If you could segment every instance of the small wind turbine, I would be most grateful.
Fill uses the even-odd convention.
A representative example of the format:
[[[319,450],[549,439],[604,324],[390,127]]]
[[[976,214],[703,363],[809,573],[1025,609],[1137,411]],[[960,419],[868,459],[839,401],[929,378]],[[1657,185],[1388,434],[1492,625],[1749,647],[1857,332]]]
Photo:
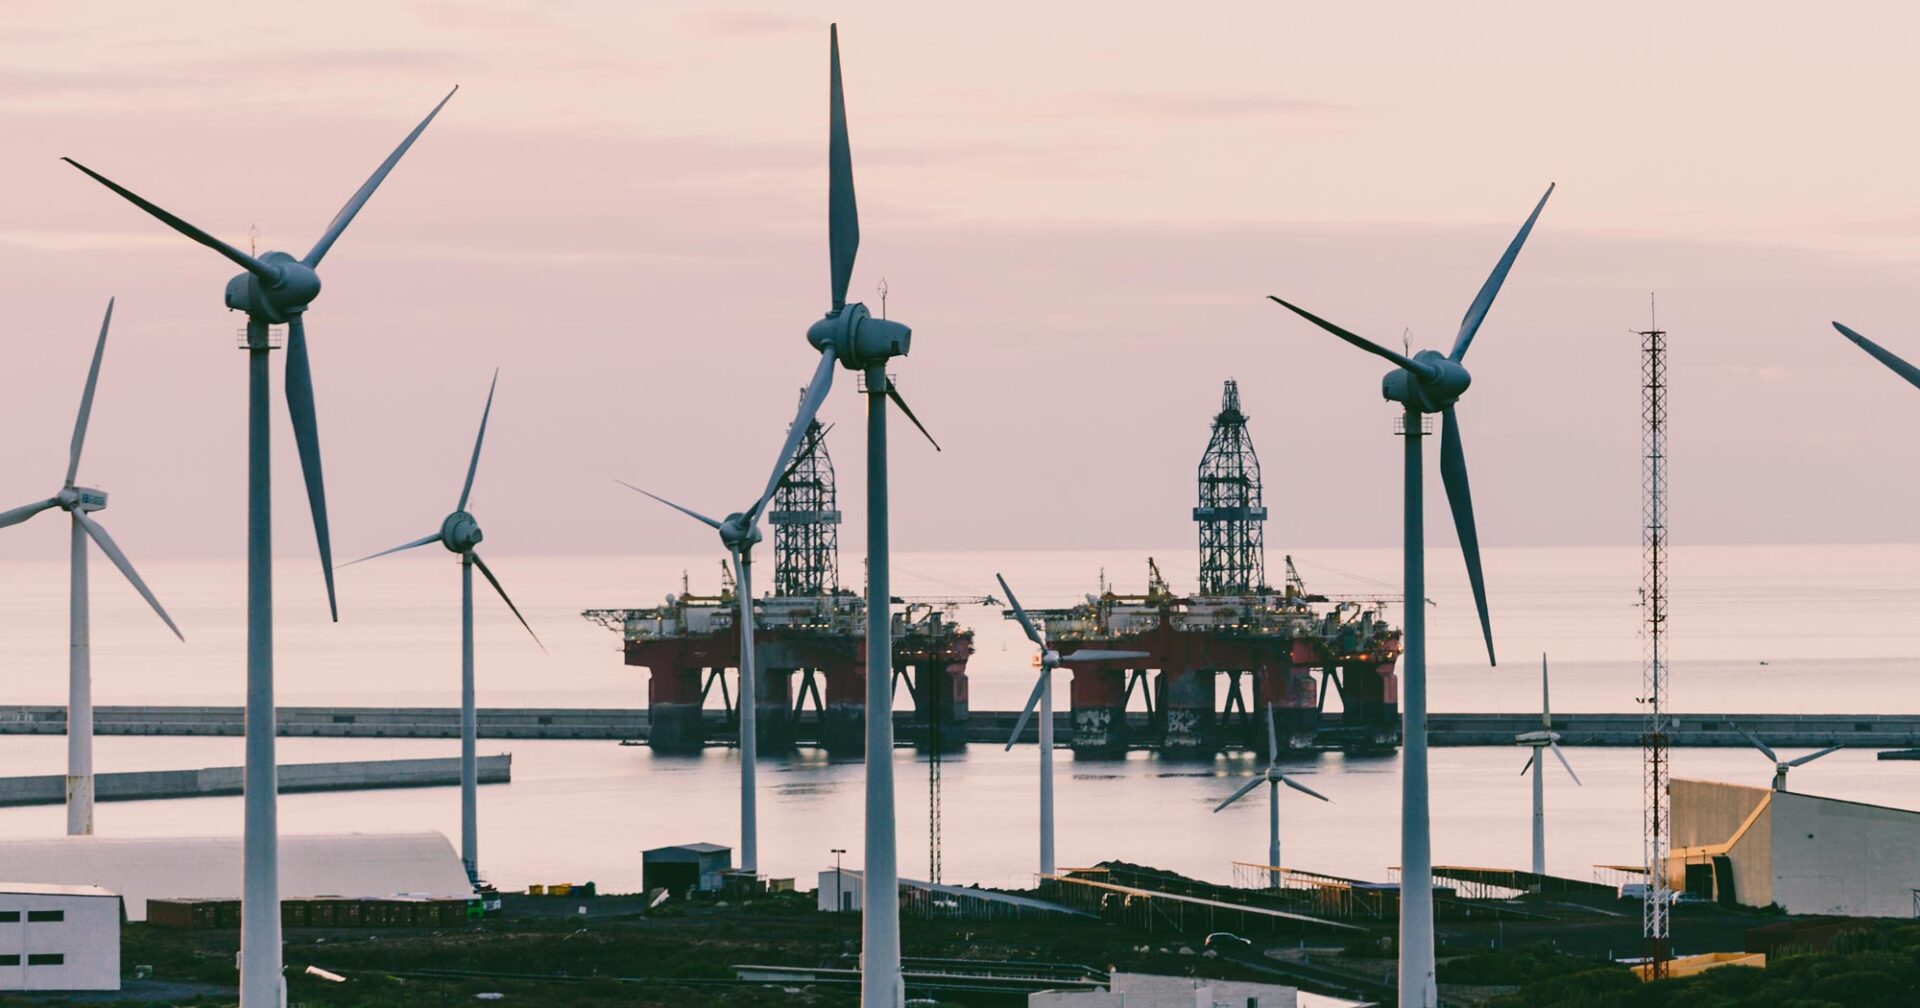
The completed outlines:
[[[1492,666],[1495,660],[1463,447],[1454,405],[1472,382],[1462,360],[1553,189],[1551,184],[1493,269],[1464,316],[1453,347],[1446,356],[1429,349],[1409,357],[1376,344],[1277,297],[1270,299],[1351,344],[1397,365],[1382,382],[1382,397],[1404,405],[1404,662],[1402,778],[1402,878],[1398,984],[1403,1008],[1432,1008],[1436,1003],[1426,713],[1426,695],[1422,424],[1423,414],[1442,413],[1440,468]]]
[[[70,446],[69,465],[62,488],[54,497],[0,513],[0,528],[22,522],[42,511],[58,508],[68,511],[71,519],[70,556],[70,695],[67,720],[68,766],[66,789],[68,835],[90,835],[93,831],[94,781],[92,768],[93,722],[90,669],[90,615],[87,541],[90,536],[173,633],[183,641],[183,635],[106,530],[87,514],[105,509],[108,494],[94,488],[77,486],[75,482],[114,306],[111,298],[105,313],[83,393]]]
[[[1331,800],[1285,774],[1279,769],[1278,758],[1281,751],[1278,745],[1276,719],[1273,704],[1267,707],[1267,725],[1270,760],[1263,774],[1251,780],[1215,807],[1214,813],[1220,812],[1264,783],[1268,785],[1270,806],[1269,815],[1270,834],[1267,863],[1270,869],[1270,886],[1277,889],[1280,884],[1280,826],[1278,798],[1278,786],[1282,784],[1323,801]]]
[[[1545,859],[1544,791],[1541,754],[1545,750],[1550,750],[1562,764],[1577,786],[1582,784],[1557,743],[1561,736],[1552,730],[1548,692],[1548,671],[1546,654],[1542,654],[1542,695],[1541,730],[1516,734],[1516,745],[1528,746],[1533,749],[1521,771],[1523,775],[1532,770],[1532,873],[1540,876],[1546,874]]]
[[[1018,740],[1029,718],[1038,711],[1040,822],[1039,858],[1041,875],[1048,876],[1055,874],[1053,776],[1054,722],[1051,703],[1051,673],[1059,665],[1148,657],[1148,652],[1081,649],[1063,657],[1049,645],[1044,635],[1021,606],[1003,576],[995,574],[1025,635],[1040,649],[1035,663],[1038,670],[1036,685],[1014,727],[1006,747],[1009,751]]]
[[[716,530],[735,567],[740,636],[738,721],[741,771],[741,870],[757,875],[757,675],[755,651],[756,632],[751,574],[751,548],[764,538],[757,522],[790,468],[812,419],[810,414],[790,428],[780,456],[762,495],[745,511],[732,513],[722,520],[716,520],[627,482],[615,480]],[[805,399],[800,410],[807,412]]]
[[[287,325],[285,392],[313,519],[330,615],[338,621],[312,377],[304,330],[304,314],[321,289],[318,265],[363,206],[452,95],[451,91],[385,160],[347,202],[302,259],[277,250],[256,256],[242,251],[69,158],[67,162],[187,238],[218,253],[244,270],[226,284],[225,305],[248,315],[245,348],[248,353],[248,545],[246,750],[243,781],[244,823],[240,1001],[242,1008],[272,1008],[284,1000],[280,916],[273,681],[269,405],[270,326]]]
[[[454,512],[447,515],[436,532],[411,542],[353,561],[348,565],[436,543],[459,556],[461,567],[461,852],[470,880],[478,884],[480,877],[477,860],[477,719],[475,703],[474,627],[473,612],[473,571],[476,566],[544,652],[545,648],[475,548],[484,537],[475,517],[467,510],[497,382],[497,369],[489,391],[466,478]]]
[[[1764,743],[1761,739],[1751,732],[1742,732],[1752,745],[1774,763],[1775,769],[1772,785],[1774,791],[1786,791],[1787,774],[1790,769],[1810,762],[1845,747],[1839,745],[1831,746],[1792,760],[1781,760],[1774,750]]]

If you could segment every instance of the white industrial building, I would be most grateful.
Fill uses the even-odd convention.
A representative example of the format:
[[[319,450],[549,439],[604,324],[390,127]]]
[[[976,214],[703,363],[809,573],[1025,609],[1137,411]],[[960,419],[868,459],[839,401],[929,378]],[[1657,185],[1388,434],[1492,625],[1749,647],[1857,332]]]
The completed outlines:
[[[116,991],[120,989],[120,932],[123,912],[119,895],[93,885],[58,885],[27,883],[0,883],[0,991]]]
[[[1297,989],[1281,985],[1187,977],[1114,972],[1107,991],[1041,991],[1029,995],[1028,1008],[1297,1008]]]
[[[1920,812],[1779,790],[1677,778],[1670,783],[1672,847],[1667,873],[1675,891],[1688,891],[1724,902],[1759,907],[1777,904],[1790,913],[1913,918],[1920,903]]]
[[[144,921],[148,899],[239,899],[242,892],[242,844],[241,837],[148,838],[65,836],[56,838],[0,841],[0,879],[52,884],[101,886],[124,897],[127,919]],[[386,897],[400,894],[471,899],[476,895],[461,860],[444,834],[430,833],[294,835],[280,837],[280,893],[284,900],[318,897]]]

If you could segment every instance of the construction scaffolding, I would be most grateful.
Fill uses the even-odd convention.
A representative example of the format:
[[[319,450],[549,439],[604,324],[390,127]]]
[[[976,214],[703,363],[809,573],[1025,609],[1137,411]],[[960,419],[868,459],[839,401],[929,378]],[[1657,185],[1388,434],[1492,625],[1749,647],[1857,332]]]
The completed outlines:
[[[772,594],[781,597],[811,597],[831,594],[838,588],[837,555],[837,529],[840,522],[833,466],[823,441],[824,429],[817,419],[810,423],[791,466],[778,485],[766,519],[774,529],[775,563]]]
[[[1643,819],[1643,845],[1647,884],[1643,906],[1643,927],[1650,980],[1665,977],[1671,953],[1669,883],[1666,872],[1669,828],[1669,734],[1673,725],[1664,705],[1668,702],[1667,603],[1667,426],[1665,332],[1658,329],[1650,303],[1650,329],[1639,332],[1643,357],[1643,476],[1644,504],[1642,588],[1644,661],[1642,702],[1645,706]]]
[[[1205,596],[1250,595],[1265,592],[1263,532],[1267,511],[1262,502],[1260,467],[1247,427],[1247,417],[1241,412],[1236,380],[1225,380],[1221,410],[1214,418],[1211,436],[1198,469],[1198,503],[1191,516],[1199,526],[1199,594]]]

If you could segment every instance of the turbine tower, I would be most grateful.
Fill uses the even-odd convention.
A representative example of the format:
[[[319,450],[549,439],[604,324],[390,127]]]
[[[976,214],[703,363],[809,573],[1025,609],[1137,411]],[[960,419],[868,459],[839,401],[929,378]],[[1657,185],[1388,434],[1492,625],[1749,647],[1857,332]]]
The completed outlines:
[[[1354,346],[1393,362],[1397,367],[1382,380],[1382,396],[1404,406],[1404,589],[1405,595],[1403,720],[1402,877],[1398,988],[1403,1008],[1432,1008],[1436,1004],[1426,712],[1422,419],[1425,414],[1442,413],[1440,467],[1491,664],[1495,659],[1462,442],[1454,405],[1472,382],[1462,360],[1554,187],[1550,186],[1499,260],[1466,312],[1451,351],[1446,356],[1429,349],[1408,358],[1316,316],[1275,296],[1270,299]]]
[[[1055,875],[1053,777],[1054,721],[1051,704],[1051,672],[1062,664],[1088,663],[1146,657],[1147,652],[1082,649],[1064,657],[1049,646],[1044,635],[1021,606],[1004,577],[996,574],[1015,616],[1029,640],[1040,650],[1035,662],[1038,671],[1036,685],[1014,727],[1006,747],[1009,751],[1018,740],[1029,718],[1038,710],[1039,786],[1040,803],[1039,824],[1039,873],[1043,876]]]
[[[241,1008],[269,1008],[280,1005],[283,995],[277,832],[277,786],[273,692],[269,404],[270,325],[287,325],[285,392],[313,519],[330,615],[338,621],[312,379],[303,322],[304,314],[321,289],[320,262],[391,170],[452,96],[450,91],[346,203],[303,258],[273,250],[257,257],[233,247],[70,158],[67,162],[194,242],[211,249],[245,270],[226,283],[226,307],[247,313],[246,348],[248,356],[248,589],[246,751],[243,785],[245,811],[241,952]]]
[[[1331,800],[1280,771],[1278,764],[1278,755],[1281,751],[1277,739],[1276,717],[1273,706],[1269,703],[1267,721],[1270,760],[1263,774],[1250,781],[1216,806],[1214,812],[1220,812],[1264,783],[1268,785],[1270,806],[1269,813],[1270,834],[1267,861],[1271,888],[1278,889],[1281,881],[1280,840],[1278,786],[1282,784],[1326,802]]]
[[[1542,654],[1542,695],[1541,730],[1516,734],[1516,745],[1528,746],[1533,750],[1521,771],[1524,776],[1530,769],[1532,773],[1532,873],[1538,876],[1546,875],[1544,808],[1543,751],[1550,750],[1562,764],[1577,786],[1581,783],[1557,743],[1561,736],[1552,730],[1548,692],[1548,671],[1546,654]]]
[[[22,522],[44,510],[59,508],[70,513],[70,692],[67,721],[68,767],[66,786],[67,829],[68,835],[89,835],[93,833],[94,780],[92,767],[93,719],[90,666],[90,614],[87,541],[92,538],[172,632],[184,642],[183,635],[102,525],[88,514],[106,508],[107,493],[75,483],[113,311],[113,302],[110,298],[96,344],[70,444],[69,465],[62,488],[54,497],[0,513],[0,528]]]
[[[1221,410],[1214,418],[1212,433],[1198,470],[1199,500],[1191,515],[1199,527],[1200,564],[1198,594],[1205,596],[1248,595],[1265,589],[1263,527],[1268,512],[1263,503],[1259,463],[1246,425],[1248,419],[1240,410],[1237,382],[1229,378],[1224,385]]]
[[[909,354],[912,329],[899,322],[873,316],[863,304],[846,300],[860,237],[835,24],[830,30],[828,234],[831,306],[825,317],[809,326],[807,340],[821,355],[789,435],[789,449],[810,425],[831,385],[835,362],[860,375],[868,402],[867,603],[866,803],[861,1005],[865,1008],[894,1008],[905,1000],[900,968],[897,855],[894,805],[890,581],[887,460],[887,404],[890,399],[929,441],[933,440],[908,407],[886,369],[889,360]]]
[[[460,558],[461,572],[461,856],[470,880],[478,886],[481,878],[477,857],[477,721],[475,702],[475,686],[473,598],[473,570],[477,568],[544,652],[545,648],[476,549],[484,537],[475,517],[467,510],[497,382],[497,369],[489,391],[466,478],[454,511],[444,518],[439,529],[428,536],[351,562],[348,566],[379,557],[437,543]]]

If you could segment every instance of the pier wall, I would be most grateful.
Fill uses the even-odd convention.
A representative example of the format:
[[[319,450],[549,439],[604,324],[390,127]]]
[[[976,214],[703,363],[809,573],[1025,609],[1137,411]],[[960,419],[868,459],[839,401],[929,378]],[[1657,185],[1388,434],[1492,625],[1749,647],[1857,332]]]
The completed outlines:
[[[276,769],[280,793],[383,789],[457,785],[461,779],[458,757],[444,757],[281,765]],[[102,773],[95,776],[95,799],[102,802],[235,795],[242,794],[243,767],[232,766],[195,769]],[[59,774],[0,778],[0,807],[64,803],[66,778]],[[510,753],[477,757],[478,782],[482,784],[510,782]]]

